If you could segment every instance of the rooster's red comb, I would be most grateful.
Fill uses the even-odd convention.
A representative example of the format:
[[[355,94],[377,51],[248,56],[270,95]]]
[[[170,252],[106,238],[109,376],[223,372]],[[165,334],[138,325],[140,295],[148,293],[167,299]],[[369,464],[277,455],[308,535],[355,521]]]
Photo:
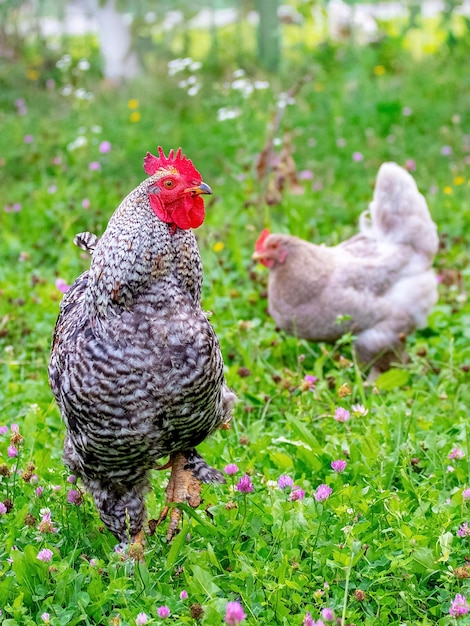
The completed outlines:
[[[201,177],[197,169],[193,166],[192,161],[183,154],[181,147],[177,150],[176,155],[172,148],[166,158],[163,148],[158,145],[158,150],[159,156],[157,157],[147,151],[143,166],[146,173],[150,176],[156,173],[157,170],[162,169],[167,169],[171,167],[175,168],[178,172],[186,177],[200,181]]]
[[[264,243],[267,238],[270,234],[270,233],[269,229],[263,229],[261,233],[256,242],[255,247],[255,251],[259,253],[263,252],[264,247]]]

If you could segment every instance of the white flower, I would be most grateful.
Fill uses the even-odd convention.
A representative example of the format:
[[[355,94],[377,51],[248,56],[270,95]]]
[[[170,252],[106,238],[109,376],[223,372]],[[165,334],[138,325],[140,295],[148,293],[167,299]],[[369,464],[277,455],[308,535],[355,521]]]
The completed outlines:
[[[217,120],[220,121],[224,121],[237,118],[240,114],[240,110],[235,108],[223,107],[217,111]]]
[[[242,78],[239,78],[232,82],[231,88],[235,90],[240,91],[245,98],[252,94],[254,89],[252,84],[246,79]]]
[[[92,100],[93,98],[93,94],[87,91],[83,88],[76,89],[74,94],[77,99],[82,100]]]
[[[87,141],[86,137],[82,136],[80,136],[72,142],[67,145],[67,150],[72,151],[87,145]]]
[[[193,63],[192,59],[188,57],[184,58],[174,59],[168,62],[167,67],[168,65],[168,75],[173,76],[177,73],[182,71]]]
[[[352,412],[358,415],[364,416],[368,414],[368,411],[363,405],[359,404],[355,404],[357,405],[352,405],[351,408]]]
[[[82,71],[86,71],[90,69],[90,65],[89,61],[85,58],[81,58],[77,65],[77,69],[78,69]]]
[[[70,84],[66,85],[60,89],[60,94],[66,96],[68,96],[72,94],[73,90],[73,86]]]
[[[71,57],[69,54],[65,54],[57,61],[56,66],[56,67],[60,69],[64,69],[68,68],[71,64]]]
[[[280,93],[279,96],[278,101],[278,105],[280,108],[284,108],[288,105],[294,105],[296,102],[295,98],[291,97],[286,93]]]

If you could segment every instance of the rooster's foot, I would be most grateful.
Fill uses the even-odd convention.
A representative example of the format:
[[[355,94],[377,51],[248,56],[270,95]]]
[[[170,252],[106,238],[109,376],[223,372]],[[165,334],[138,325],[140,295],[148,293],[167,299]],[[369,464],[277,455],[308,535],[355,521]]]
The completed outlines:
[[[195,509],[202,501],[200,494],[201,488],[200,482],[193,472],[192,468],[188,466],[188,457],[183,453],[178,452],[171,455],[169,463],[171,466],[171,473],[166,491],[166,497],[167,503],[187,503]],[[166,536],[169,543],[177,533],[182,513],[180,509],[175,507],[170,510],[170,521]],[[161,524],[166,518],[170,509],[168,504],[164,507],[157,521],[157,526]]]
[[[171,454],[169,462],[164,467],[171,467],[170,479],[166,490],[167,498],[167,503],[187,503],[193,508],[199,506],[202,501],[200,494],[201,490],[201,482],[206,483],[216,482],[225,483],[225,478],[221,472],[209,466],[194,448],[186,451]],[[166,537],[169,543],[177,533],[182,513],[177,507],[171,508],[166,504],[154,526],[160,525],[167,517],[170,510],[170,522]]]

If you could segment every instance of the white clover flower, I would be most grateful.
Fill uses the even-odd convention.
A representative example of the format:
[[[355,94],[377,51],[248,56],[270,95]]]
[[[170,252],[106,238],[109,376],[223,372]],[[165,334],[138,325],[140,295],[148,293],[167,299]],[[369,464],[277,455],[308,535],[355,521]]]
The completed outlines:
[[[190,97],[197,95],[200,89],[200,86],[196,84],[189,88],[187,92]]]
[[[75,90],[74,95],[78,100],[92,100],[94,95],[83,88],[79,88]]]
[[[234,119],[240,116],[240,110],[235,108],[223,107],[217,111],[217,120],[220,121],[224,121],[232,119]]]
[[[86,71],[90,69],[90,65],[89,61],[85,58],[81,58],[83,59],[80,59],[77,65],[77,69],[81,70],[82,71]]]
[[[363,405],[359,404],[351,405],[351,409],[354,414],[364,416],[368,414],[368,409],[366,409]]]
[[[288,105],[294,105],[296,102],[295,98],[294,98],[290,96],[289,97],[287,93],[280,93],[278,99],[278,105],[280,108],[284,108]]]
[[[243,78],[239,78],[234,80],[231,85],[232,89],[236,90],[241,92],[244,97],[247,97],[252,94],[254,90],[253,86],[249,80]]]
[[[184,58],[180,58],[169,61],[167,65],[168,69],[168,75],[173,76],[178,73],[182,71],[192,64],[193,60],[188,57]]]
[[[71,56],[68,54],[64,54],[56,63],[56,67],[60,69],[65,69],[71,66]]]
[[[254,88],[260,90],[267,89],[270,87],[270,83],[267,81],[256,80],[253,84]]]
[[[72,94],[73,90],[73,86],[70,84],[66,85],[60,89],[60,94],[64,96],[69,96]]]
[[[72,151],[87,145],[88,142],[86,138],[87,137],[81,136],[78,137],[67,145],[67,149],[68,151]]]
[[[202,63],[199,61],[193,61],[193,62],[189,64],[188,68],[192,71],[196,71],[202,68]]]
[[[181,65],[175,63],[175,60],[168,62],[168,75],[171,77],[183,69],[179,66]]]

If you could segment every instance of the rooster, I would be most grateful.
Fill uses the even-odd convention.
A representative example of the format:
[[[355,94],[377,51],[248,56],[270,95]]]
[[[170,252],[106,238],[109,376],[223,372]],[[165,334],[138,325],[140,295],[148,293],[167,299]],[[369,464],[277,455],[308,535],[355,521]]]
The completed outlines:
[[[368,211],[360,215],[360,233],[334,247],[313,244],[293,236],[263,231],[256,244],[253,258],[269,268],[268,295],[269,311],[278,327],[301,338],[316,341],[334,342],[347,332],[355,334],[355,346],[360,360],[374,365],[372,376],[387,369],[395,356],[402,356],[403,338],[417,328],[425,326],[427,317],[437,300],[437,281],[431,266],[438,247],[437,229],[431,218],[424,198],[419,192],[412,176],[395,163],[384,163],[379,170],[373,199]]]
[[[201,225],[205,215],[202,195],[212,193],[190,160],[179,150],[166,156],[159,146],[157,157],[147,152],[143,168],[148,177],[125,198],[112,216],[101,238],[89,233],[80,233],[74,242],[92,255],[90,269],[79,276],[63,298],[54,332],[49,371],[50,384],[66,426],[64,460],[70,471],[80,477],[93,498],[103,523],[123,545],[135,542],[142,545],[145,514],[144,496],[149,487],[149,473],[152,468],[172,468],[167,491],[167,502],[158,521],[163,521],[172,502],[200,504],[200,482],[225,482],[222,473],[208,465],[194,448],[215,430],[228,424],[235,395],[225,384],[222,356],[217,338],[201,307],[202,265],[193,229]],[[181,513],[176,507],[171,510],[167,539],[171,540],[177,530]],[[158,460],[169,455],[169,462],[159,467]]]

